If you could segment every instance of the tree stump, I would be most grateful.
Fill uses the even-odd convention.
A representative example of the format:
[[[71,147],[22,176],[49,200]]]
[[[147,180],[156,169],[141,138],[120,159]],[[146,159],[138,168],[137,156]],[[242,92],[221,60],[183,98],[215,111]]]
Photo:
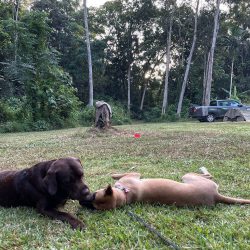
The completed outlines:
[[[112,114],[111,106],[107,103],[103,101],[97,101],[96,104],[96,111],[95,122],[95,126],[96,128],[104,130],[110,128],[111,124],[111,120]]]

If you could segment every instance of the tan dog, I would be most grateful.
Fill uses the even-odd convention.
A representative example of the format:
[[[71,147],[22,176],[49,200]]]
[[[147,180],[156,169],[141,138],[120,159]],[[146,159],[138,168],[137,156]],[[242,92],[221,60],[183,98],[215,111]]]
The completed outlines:
[[[167,179],[140,179],[141,174],[137,173],[114,174],[111,178],[118,180],[113,187],[109,186],[105,189],[100,189],[93,194],[93,202],[82,204],[96,209],[103,210],[113,209],[124,205],[136,202],[158,203],[170,205],[173,204],[177,206],[201,206],[199,205],[211,206],[217,203],[236,204],[250,204],[250,200],[227,197],[218,193],[218,186],[215,182],[211,180],[212,176],[203,167],[203,174],[188,173],[182,177],[182,183]]]

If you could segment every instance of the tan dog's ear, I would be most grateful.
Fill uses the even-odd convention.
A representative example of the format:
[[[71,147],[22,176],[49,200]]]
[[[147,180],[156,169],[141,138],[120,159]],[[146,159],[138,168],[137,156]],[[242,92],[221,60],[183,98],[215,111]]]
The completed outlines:
[[[110,196],[114,195],[113,194],[113,191],[111,185],[109,184],[105,190],[105,195]]]

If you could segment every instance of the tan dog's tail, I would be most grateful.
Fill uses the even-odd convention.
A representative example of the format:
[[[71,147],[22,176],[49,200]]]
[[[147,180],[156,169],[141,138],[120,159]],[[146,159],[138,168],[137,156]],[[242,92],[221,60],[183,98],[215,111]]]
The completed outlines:
[[[233,197],[224,196],[220,194],[218,194],[218,196],[216,198],[216,203],[234,204],[250,204],[250,200],[248,199],[232,198]]]

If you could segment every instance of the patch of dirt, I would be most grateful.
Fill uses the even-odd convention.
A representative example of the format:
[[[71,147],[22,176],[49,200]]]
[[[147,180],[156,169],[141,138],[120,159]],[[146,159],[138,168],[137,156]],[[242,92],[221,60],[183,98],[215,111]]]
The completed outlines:
[[[107,129],[101,129],[93,127],[89,129],[84,133],[84,137],[103,137],[116,136],[131,137],[133,136],[135,132],[130,130],[124,130],[112,127],[111,127]]]

